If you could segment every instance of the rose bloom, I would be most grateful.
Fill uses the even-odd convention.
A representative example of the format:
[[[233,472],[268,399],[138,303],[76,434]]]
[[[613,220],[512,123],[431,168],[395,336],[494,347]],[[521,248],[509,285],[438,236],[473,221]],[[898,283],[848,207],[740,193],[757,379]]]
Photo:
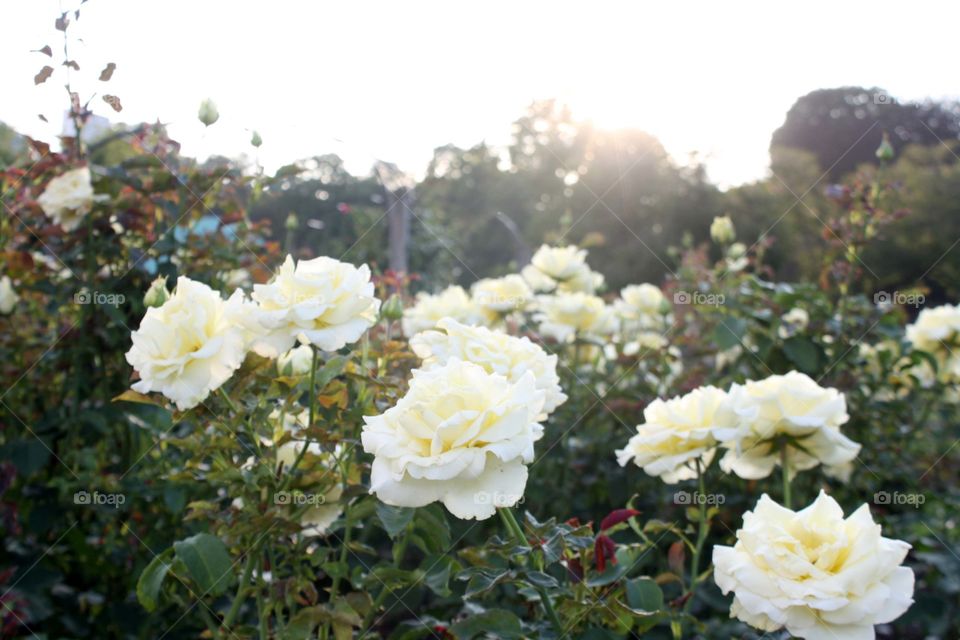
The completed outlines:
[[[11,313],[19,300],[19,296],[14,289],[10,277],[5,275],[0,280],[0,314],[6,315]]]
[[[947,350],[952,346],[952,342],[960,333],[960,306],[948,305],[943,305],[933,308],[926,308],[919,313],[915,322],[906,328],[906,338],[915,348],[930,353],[936,353]]]
[[[494,514],[496,507],[512,506],[522,498],[527,478],[526,464],[533,460],[534,444],[543,434],[538,418],[543,412],[545,393],[537,388],[534,374],[528,370],[516,383],[501,375],[489,373],[477,364],[452,359],[445,365],[414,371],[407,394],[382,415],[366,417],[361,438],[365,451],[374,455],[371,473],[371,491],[384,503],[395,506],[418,507],[440,500],[454,516],[463,519],[486,519]]]
[[[656,399],[644,410],[644,424],[637,426],[637,434],[630,439],[625,448],[616,451],[618,463],[623,467],[631,460],[649,475],[659,477],[668,484],[697,477],[697,460],[703,470],[712,461],[717,443],[715,432],[718,428],[730,428],[735,422],[735,417],[727,404],[727,393],[712,386],[698,388],[685,395],[666,400]]]
[[[809,315],[807,311],[799,307],[795,307],[781,317],[781,323],[778,329],[778,334],[780,338],[785,339],[804,331],[809,324]]]
[[[540,271],[534,265],[527,265],[521,269],[521,276],[534,292],[543,293],[554,291],[557,286],[557,282],[550,277]]]
[[[308,345],[301,345],[290,350],[278,357],[276,363],[278,372],[282,375],[303,375],[310,373],[313,360],[313,349]]]
[[[70,232],[78,228],[85,215],[90,211],[94,198],[94,193],[91,181],[91,174],[88,167],[82,167],[67,172],[50,180],[44,192],[38,197],[37,201],[44,213],[52,219],[54,223],[60,224],[64,231]]]
[[[495,314],[501,314],[516,310],[521,310],[532,300],[533,292],[521,276],[513,274],[500,278],[488,278],[477,281],[471,288],[473,299],[480,307]]]
[[[420,333],[410,341],[411,348],[423,361],[423,368],[431,368],[444,365],[454,359],[466,361],[479,365],[487,372],[503,375],[511,382],[516,383],[529,371],[534,375],[536,388],[545,393],[544,414],[550,414],[567,399],[560,386],[557,370],[557,355],[548,355],[542,348],[525,337],[514,337],[502,332],[482,327],[468,326],[446,317],[437,324],[440,331],[428,331]]]
[[[462,287],[456,286],[450,286],[439,294],[433,295],[422,292],[417,294],[414,305],[404,311],[401,323],[403,331],[406,336],[411,337],[422,331],[435,328],[440,320],[447,317],[453,318],[463,323],[473,325],[485,324],[486,319],[483,309],[470,297]]]
[[[581,292],[582,293],[563,293],[551,296],[541,296],[538,301],[536,320],[542,333],[561,342],[571,342],[578,334],[589,336],[608,336],[618,329],[617,319],[612,311],[601,298]]]
[[[737,417],[738,427],[718,431],[717,436],[729,450],[721,461],[721,468],[745,479],[766,478],[781,461],[776,439],[795,439],[796,445],[787,445],[788,463],[792,472],[809,469],[821,464],[825,464],[827,473],[845,480],[861,447],[840,432],[840,426],[848,420],[845,397],[835,389],[821,387],[807,375],[794,371],[784,375],[775,375],[760,381],[749,381],[744,385],[733,384],[729,393],[730,405]]]
[[[133,345],[126,355],[127,362],[139,373],[140,380],[131,387],[141,393],[160,392],[183,410],[196,406],[225,382],[242,363],[246,354],[247,340],[241,321],[247,311],[243,293],[239,290],[227,301],[206,285],[181,276],[171,297],[162,306],[148,308],[139,328],[131,336]]]
[[[874,625],[888,623],[902,615],[913,603],[914,575],[911,569],[901,566],[911,546],[905,542],[881,537],[881,527],[874,523],[866,503],[846,519],[837,501],[821,492],[813,504],[798,512],[781,507],[764,493],[754,511],[746,513],[734,547],[715,546],[713,551],[714,579],[724,594],[734,592],[731,615],[760,630],[771,632],[784,628],[793,636],[807,640],[874,640]]]
[[[380,302],[375,296],[368,265],[358,267],[326,257],[296,262],[289,254],[274,279],[269,284],[255,284],[252,299],[258,304],[253,318],[263,327],[263,332],[254,343],[254,349],[262,356],[276,357],[291,348],[298,342],[305,345],[314,345],[323,350],[334,351],[356,341],[376,322]]]
[[[621,322],[621,327],[624,332],[632,332],[644,330],[664,328],[669,319],[666,312],[670,309],[660,288],[648,283],[636,285],[629,285],[621,290],[619,299],[614,302],[614,309]]]
[[[587,251],[572,245],[563,247],[551,247],[544,244],[537,251],[531,259],[531,264],[541,273],[559,282],[573,278],[583,271],[587,266],[585,262]]]

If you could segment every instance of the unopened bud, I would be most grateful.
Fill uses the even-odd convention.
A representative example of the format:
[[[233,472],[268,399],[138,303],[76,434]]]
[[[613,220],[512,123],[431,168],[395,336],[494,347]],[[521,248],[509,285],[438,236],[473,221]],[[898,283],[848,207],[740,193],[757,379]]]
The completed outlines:
[[[170,293],[166,285],[166,279],[163,275],[153,281],[150,287],[144,296],[143,300],[145,307],[161,307],[170,297]]]
[[[201,104],[198,113],[198,118],[204,125],[208,127],[215,123],[219,118],[219,113],[215,104],[211,99],[206,99]]]

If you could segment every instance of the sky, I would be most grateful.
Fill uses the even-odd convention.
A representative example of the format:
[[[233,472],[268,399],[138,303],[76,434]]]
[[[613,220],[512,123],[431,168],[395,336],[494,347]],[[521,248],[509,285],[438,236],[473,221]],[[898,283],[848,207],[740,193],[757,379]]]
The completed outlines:
[[[603,128],[636,127],[656,135],[679,164],[698,154],[712,180],[725,187],[759,179],[767,173],[769,139],[796,98],[814,89],[847,85],[880,86],[900,100],[960,97],[960,84],[949,70],[960,3],[910,2],[629,2],[366,2],[171,0],[89,0],[71,31],[70,54],[82,67],[70,75],[83,100],[93,95],[94,112],[118,122],[163,121],[186,153],[202,158],[212,154],[254,156],[269,171],[294,160],[324,153],[339,153],[353,172],[365,172],[375,159],[393,162],[416,177],[422,175],[435,147],[450,143],[467,147],[483,141],[500,146],[509,142],[510,125],[534,99],[557,98],[570,106],[575,116]],[[23,133],[51,142],[61,132],[66,68],[36,87],[32,78],[50,58],[30,51],[49,44],[60,62],[63,37],[53,26],[59,12],[77,7],[80,0],[8,0],[0,4],[0,119]],[[205,98],[215,100],[222,119],[206,129],[195,116]],[[121,97],[123,112],[115,115],[100,98],[105,92]],[[116,62],[117,70],[109,84],[96,79],[107,62]],[[249,145],[252,129],[260,133],[264,143],[257,151]]]

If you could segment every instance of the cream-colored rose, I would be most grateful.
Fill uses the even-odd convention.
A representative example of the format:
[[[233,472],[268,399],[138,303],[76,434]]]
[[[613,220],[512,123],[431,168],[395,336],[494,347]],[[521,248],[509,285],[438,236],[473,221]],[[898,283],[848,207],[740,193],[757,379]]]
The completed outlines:
[[[46,215],[68,232],[72,231],[78,228],[83,219],[89,212],[94,201],[94,193],[91,180],[91,174],[88,167],[82,167],[67,172],[50,180],[44,192],[36,200]]]
[[[238,319],[245,315],[247,303],[239,290],[227,301],[206,285],[181,276],[172,295],[162,306],[148,308],[139,328],[131,336],[133,345],[126,355],[127,362],[139,373],[140,379],[132,388],[140,393],[159,392],[174,402],[181,411],[198,405],[213,391],[220,387],[242,363],[246,353],[247,339]]]
[[[733,241],[736,236],[734,226],[730,217],[726,216],[719,216],[714,218],[711,224],[710,231],[711,238],[718,244],[727,244]]]
[[[547,245],[542,245],[531,259],[531,264],[540,272],[558,282],[568,280],[582,273],[587,268],[586,261],[587,251],[572,245],[563,247],[551,247]]]
[[[669,306],[661,290],[654,285],[647,283],[636,285],[630,285],[621,289],[620,298],[613,303],[613,307],[620,321],[624,341],[630,339],[634,333],[647,330],[653,330],[664,331],[671,320],[668,314]]]
[[[522,498],[527,478],[526,464],[533,460],[534,444],[543,434],[538,418],[543,412],[545,392],[537,389],[534,374],[528,371],[516,383],[499,374],[491,374],[478,365],[454,359],[444,365],[414,371],[408,392],[395,406],[381,415],[364,418],[362,441],[365,451],[374,455],[371,473],[371,490],[381,501],[394,506],[420,507],[440,500],[454,516],[464,519],[486,519],[494,514],[496,507],[512,506]]]
[[[499,278],[488,278],[477,281],[471,288],[473,299],[480,307],[495,314],[501,314],[523,309],[533,299],[533,292],[521,276],[514,274]]]
[[[557,286],[557,291],[563,293],[583,292],[584,293],[593,294],[604,285],[605,277],[601,273],[593,271],[585,267],[570,278],[559,282]]]
[[[313,351],[311,346],[307,345],[301,345],[288,351],[277,358],[277,370],[282,375],[304,375],[310,373],[313,360]]]
[[[525,266],[521,271],[521,276],[534,292],[541,293],[551,292],[555,290],[557,286],[557,282],[545,274],[540,271],[531,264]]]
[[[617,319],[611,308],[607,306],[601,298],[584,293],[562,293],[552,296],[541,296],[538,301],[535,319],[539,324],[540,332],[561,342],[571,342],[577,335],[593,337],[608,336],[616,331],[618,327]]]
[[[799,307],[795,307],[782,316],[780,325],[778,328],[778,334],[780,338],[785,339],[804,331],[809,324],[809,315],[807,311]]]
[[[255,284],[252,296],[257,305],[254,318],[263,328],[263,333],[255,341],[253,347],[261,356],[275,357],[297,344],[314,345],[323,350],[334,351],[356,341],[376,322],[380,304],[376,297],[368,266],[357,267],[328,257],[320,257],[295,263],[292,256],[288,256],[273,280],[267,284]]]
[[[906,338],[915,348],[930,353],[936,353],[953,348],[954,342],[960,333],[960,305],[943,305],[938,307],[923,309],[919,314],[915,322],[906,328]]]
[[[560,380],[556,370],[558,357],[554,355],[548,355],[542,348],[525,337],[516,338],[505,333],[482,327],[468,326],[446,317],[437,324],[440,331],[425,331],[414,337],[410,343],[413,350],[423,361],[423,369],[444,365],[455,358],[482,366],[488,372],[502,375],[515,384],[528,372],[533,373],[536,387],[545,393],[544,413],[550,414],[567,399],[560,386]]]
[[[11,313],[19,300],[19,296],[14,289],[10,277],[5,275],[0,280],[0,314],[6,315]]]
[[[483,310],[466,292],[461,286],[450,286],[439,294],[433,295],[422,292],[417,295],[414,305],[404,311],[401,323],[403,331],[406,336],[411,337],[422,331],[435,328],[441,319],[449,317],[466,324],[475,325],[485,324],[486,318]]]
[[[807,640],[874,640],[874,625],[889,623],[905,613],[913,603],[914,575],[910,568],[901,566],[910,548],[906,542],[882,537],[880,526],[873,521],[868,506],[864,504],[847,518],[835,500],[821,492],[813,504],[798,512],[781,507],[764,493],[754,511],[746,513],[735,546],[715,546],[713,552],[715,582],[724,593],[735,593],[730,615],[760,630],[771,632],[784,628],[793,636]]]
[[[644,410],[645,422],[637,427],[638,433],[631,438],[624,449],[615,450],[618,462],[623,467],[631,460],[649,475],[659,477],[668,484],[697,477],[697,463],[704,469],[712,462],[717,444],[715,433],[718,428],[729,428],[735,424],[735,417],[727,404],[727,393],[712,386],[698,388],[685,395],[666,400],[656,399]]]
[[[842,476],[862,447],[842,434],[839,427],[848,420],[845,397],[835,389],[822,387],[806,375],[794,371],[784,375],[775,375],[760,381],[748,381],[745,385],[733,384],[729,392],[730,405],[737,417],[737,427],[718,431],[717,436],[728,450],[720,463],[723,470],[746,479],[766,478],[780,462],[778,445],[787,446],[787,459],[791,473],[812,468],[820,464],[825,465],[827,473]]]

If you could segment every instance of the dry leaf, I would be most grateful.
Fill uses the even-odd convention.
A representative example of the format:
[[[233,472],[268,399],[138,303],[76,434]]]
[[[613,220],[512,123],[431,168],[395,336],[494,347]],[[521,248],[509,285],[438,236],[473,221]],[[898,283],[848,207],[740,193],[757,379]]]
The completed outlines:
[[[42,114],[38,114],[38,118],[42,120],[44,122],[49,122],[47,118]]]
[[[65,31],[70,22],[67,17],[67,13],[63,13],[55,22],[55,26],[57,30],[61,31]]]
[[[68,60],[63,63],[64,66],[72,67],[75,70],[79,71],[80,69],[79,65],[76,61],[72,60]]]
[[[98,80],[105,82],[110,80],[116,68],[116,64],[110,61],[106,66],[101,72]]]
[[[35,76],[34,80],[36,85],[40,84],[46,81],[53,73],[54,69],[48,65],[45,65]]]
[[[48,57],[52,57],[52,51],[51,46],[47,45],[38,50],[34,50],[31,52],[36,52],[44,54],[48,56]]]
[[[108,104],[117,112],[122,111],[122,105],[119,97],[112,95],[103,95],[102,99]]]

